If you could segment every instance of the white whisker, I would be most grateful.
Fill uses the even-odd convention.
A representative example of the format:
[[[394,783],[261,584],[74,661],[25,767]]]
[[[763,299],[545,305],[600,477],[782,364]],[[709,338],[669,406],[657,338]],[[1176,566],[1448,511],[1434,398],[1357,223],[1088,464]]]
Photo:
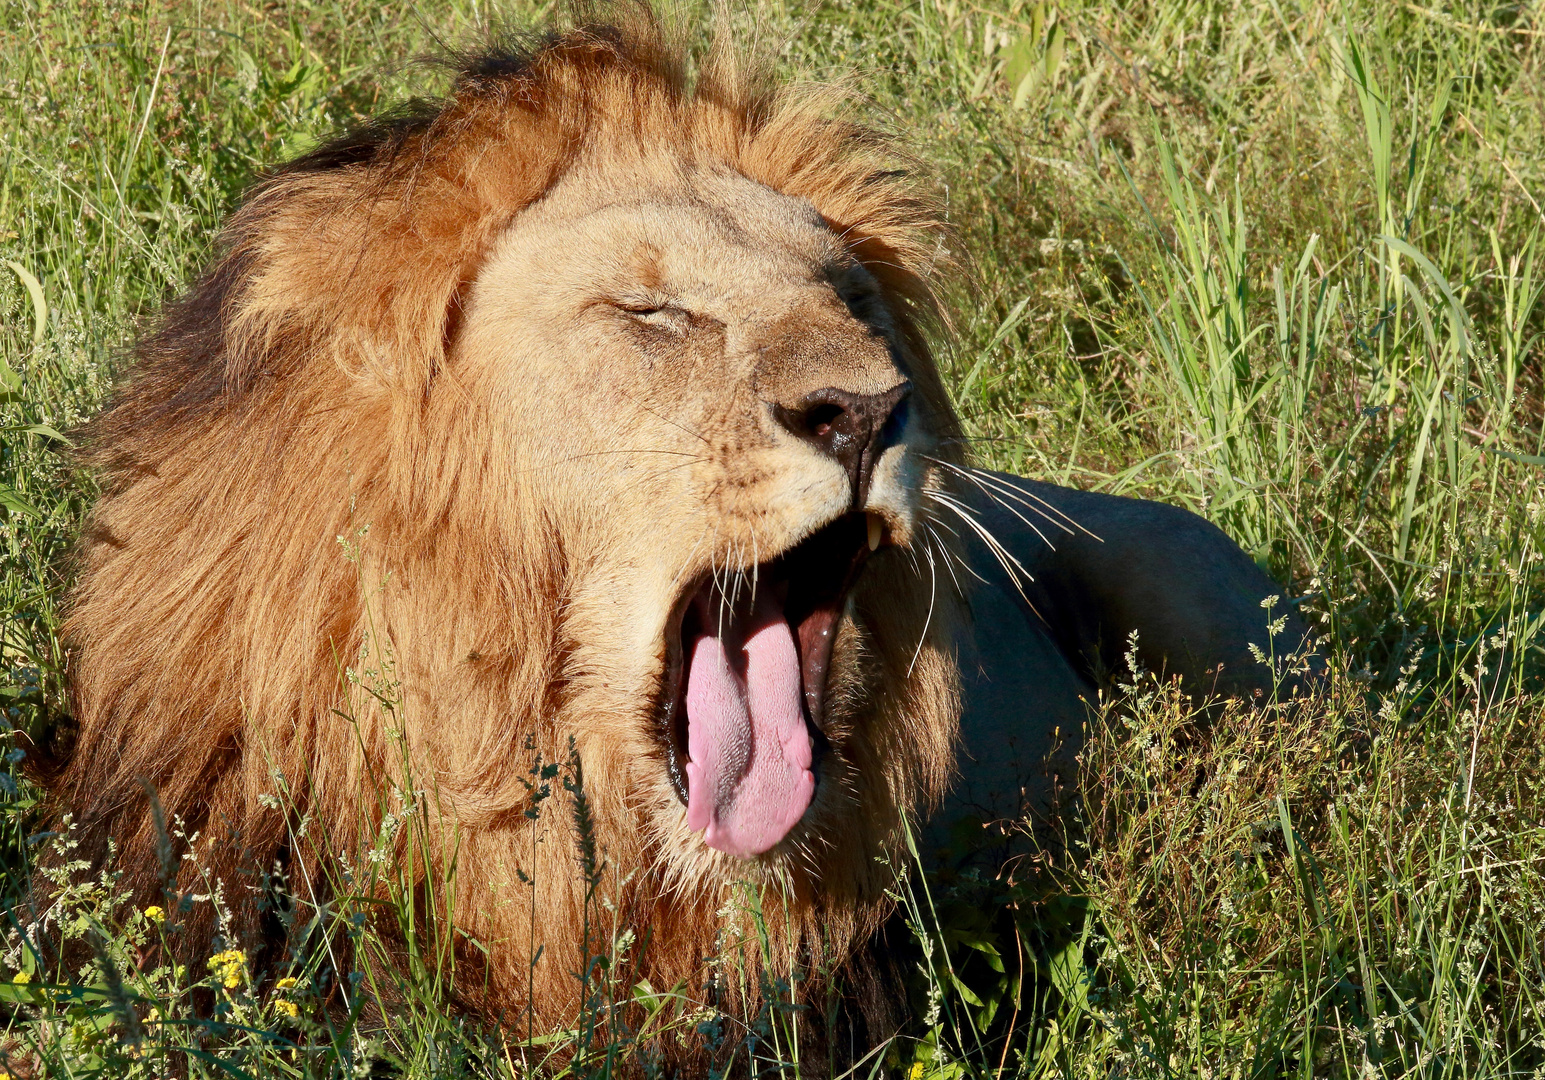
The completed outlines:
[[[759,580],[759,569],[760,565],[759,548],[754,528],[747,524],[753,553],[753,558],[751,574],[751,589],[750,600],[751,606],[755,608],[757,591]]]
[[[921,565],[918,560],[917,553],[917,545],[910,545],[903,549],[906,553],[911,564],[914,573],[919,579],[922,575]]]
[[[945,558],[946,568],[951,570],[951,575],[955,581],[957,592],[962,592],[959,579],[954,577],[952,566],[957,563],[962,570],[983,584],[989,584],[988,580],[974,569],[963,557],[956,553],[954,546],[944,543],[942,539],[931,527],[936,527],[949,533],[957,542],[961,540],[960,533],[945,521],[926,509],[922,509],[922,515],[925,528],[929,529],[938,545],[941,556]],[[933,493],[924,493],[929,496]]]
[[[953,497],[941,492],[930,492],[928,496],[940,505],[949,509],[977,534],[989,548],[1001,560],[1006,559],[1012,562],[1014,569],[1028,581],[1034,581],[1033,577],[1023,565],[981,521],[970,508]],[[1005,570],[1011,569],[1005,564]]]
[[[743,573],[739,568],[744,562],[739,540],[731,540],[734,552],[733,556],[729,555],[727,549],[727,559],[732,559],[733,563],[736,568],[733,572],[732,585],[732,590],[729,600],[729,606],[732,612],[737,608],[740,591],[744,577]]]
[[[1050,549],[1055,550],[1055,546],[1036,524],[1027,518],[987,486],[984,481],[966,470],[947,462],[928,458],[951,470],[981,490],[991,501],[1007,510],[1033,531]],[[1023,499],[1015,499],[1048,522],[1062,529],[1072,535],[1072,530],[1066,525],[1050,517],[1043,511],[1025,504]]]
[[[681,566],[673,577],[671,584],[673,589],[681,583],[682,575],[686,572],[709,530],[709,526],[705,524],[693,546],[684,560]]]
[[[930,567],[930,604],[924,626],[920,636],[918,644],[908,668],[907,677],[910,679],[926,639],[934,609],[937,587],[937,577],[931,549],[927,545],[922,549]]]
[[[924,522],[924,527],[930,534],[942,560],[954,583],[957,595],[963,595],[964,591],[959,578],[955,573],[954,563],[959,562],[962,568],[985,583],[985,579],[980,578],[952,549],[949,545],[945,544],[933,529],[934,524],[948,530],[948,526],[934,518],[929,517]]]
[[[980,478],[979,482],[985,482],[1049,521],[1048,511],[1063,520],[1051,522],[1071,533],[1074,529],[1094,539],[1103,543],[1102,539],[1058,507],[1033,492],[1004,481],[997,476],[980,469],[970,468],[973,479]],[[1040,505],[1031,506],[1030,501]]]
[[[1023,601],[1037,617],[1044,619],[1024,589],[1024,585],[1033,582],[1034,578],[1018,559],[962,504],[951,497],[938,492],[928,492],[929,497],[951,510],[982,539],[995,559],[1004,570]]]
[[[718,595],[716,620],[717,624],[717,635],[721,640],[724,635],[724,627],[725,623],[730,556],[727,542],[725,550],[724,579],[719,576],[716,551],[715,558],[714,582]]]

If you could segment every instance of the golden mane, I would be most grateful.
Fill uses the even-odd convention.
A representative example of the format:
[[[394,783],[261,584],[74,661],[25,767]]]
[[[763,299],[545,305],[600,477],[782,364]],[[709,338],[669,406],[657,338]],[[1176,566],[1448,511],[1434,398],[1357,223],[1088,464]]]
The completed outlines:
[[[162,895],[164,853],[146,791],[199,843],[172,885],[186,893],[196,864],[226,882],[235,922],[225,928],[190,913],[185,940],[277,940],[260,888],[274,868],[295,883],[324,881],[327,860],[359,853],[380,813],[360,794],[392,770],[390,718],[349,726],[342,670],[396,664],[413,713],[412,677],[434,662],[414,650],[430,631],[456,644],[478,677],[458,712],[420,750],[455,750],[436,764],[457,826],[459,875],[489,877],[499,854],[494,834],[529,810],[532,755],[563,761],[567,733],[555,726],[572,675],[562,614],[565,544],[490,444],[481,405],[453,391],[461,300],[495,238],[586,152],[623,166],[642,150],[732,172],[811,203],[879,282],[912,357],[915,391],[940,418],[952,415],[923,334],[936,309],[927,282],[942,241],[939,208],[917,193],[903,157],[883,135],[843,115],[838,94],[775,86],[721,46],[688,78],[688,54],[651,15],[634,13],[617,26],[588,25],[469,59],[444,103],[414,106],[289,163],[258,185],[223,229],[217,261],[138,348],[136,367],[115,403],[87,429],[87,460],[101,470],[105,492],[88,521],[68,626],[77,739],[54,787],[60,808],[72,810],[86,856],[102,864],[112,838],[124,879],[144,904]],[[888,784],[856,818],[851,851],[822,878],[819,895],[801,895],[789,941],[827,939],[839,954],[882,916],[884,875],[872,856],[893,840],[897,809],[936,800],[946,781],[955,707],[942,628],[910,659],[931,682],[895,670],[894,722],[866,752]],[[630,893],[628,917],[643,925],[668,908],[681,930],[656,940],[655,979],[688,978],[711,948],[717,893]],[[391,627],[391,655],[373,638],[368,596],[388,571],[409,580],[435,624]],[[458,987],[465,1001],[498,1010],[528,977],[526,959],[492,956]],[[572,850],[555,844],[538,886],[543,920],[578,927]],[[578,1003],[568,965],[535,987],[536,1017],[554,1021]],[[602,833],[611,860],[625,874],[639,841]],[[623,792],[591,790],[599,819],[626,814]],[[299,814],[313,820],[303,851],[290,833]],[[492,529],[488,509],[494,498],[515,510]],[[294,813],[274,808],[278,783]]]

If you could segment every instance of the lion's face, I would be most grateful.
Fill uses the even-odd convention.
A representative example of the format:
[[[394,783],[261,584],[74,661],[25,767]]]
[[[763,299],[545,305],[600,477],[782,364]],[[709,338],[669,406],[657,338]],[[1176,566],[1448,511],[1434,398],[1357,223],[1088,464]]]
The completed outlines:
[[[589,775],[605,774],[658,841],[684,859],[777,855],[856,804],[857,764],[850,744],[880,720],[876,689],[857,674],[870,640],[854,615],[854,593],[866,587],[866,563],[900,559],[915,538],[935,429],[877,283],[811,204],[724,171],[604,177],[581,167],[516,218],[495,244],[469,291],[452,364],[457,389],[485,408],[527,505],[541,505],[564,544],[567,709]]]

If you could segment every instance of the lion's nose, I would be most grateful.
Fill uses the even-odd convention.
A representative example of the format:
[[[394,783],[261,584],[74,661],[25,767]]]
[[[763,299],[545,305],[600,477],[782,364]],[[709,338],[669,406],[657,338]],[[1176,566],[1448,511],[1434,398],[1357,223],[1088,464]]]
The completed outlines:
[[[911,391],[911,384],[905,381],[879,394],[857,394],[834,387],[823,388],[810,393],[795,407],[773,406],[776,417],[789,431],[834,458],[846,471],[850,479],[854,507],[862,507],[866,501],[875,463],[899,425],[890,421],[901,419],[903,403]]]

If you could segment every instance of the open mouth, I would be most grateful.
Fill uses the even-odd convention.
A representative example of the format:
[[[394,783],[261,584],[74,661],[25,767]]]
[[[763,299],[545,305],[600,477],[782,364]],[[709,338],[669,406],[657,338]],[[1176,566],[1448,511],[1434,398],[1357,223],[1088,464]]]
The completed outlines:
[[[739,857],[757,856],[779,843],[802,817],[813,798],[824,750],[827,684],[833,646],[847,595],[883,530],[877,516],[850,512],[776,558],[732,579],[705,580],[686,591],[667,637],[668,664],[661,711],[661,727],[671,782],[687,810],[687,822],[711,847]]]

